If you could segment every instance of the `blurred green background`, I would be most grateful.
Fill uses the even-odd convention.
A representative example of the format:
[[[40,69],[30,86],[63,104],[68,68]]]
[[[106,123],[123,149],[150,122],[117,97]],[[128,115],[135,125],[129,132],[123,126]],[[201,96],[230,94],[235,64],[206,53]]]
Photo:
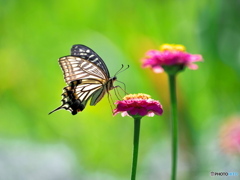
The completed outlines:
[[[163,116],[147,117],[143,118],[141,130],[138,175],[139,180],[151,179],[149,180],[169,179],[170,175],[171,160],[168,81],[165,73],[155,74],[149,69],[141,69],[141,60],[148,49],[158,49],[161,44],[166,43],[184,44],[188,52],[195,54],[202,54],[204,61],[198,63],[199,69],[195,71],[187,69],[178,75],[177,89],[178,88],[180,133],[178,174],[179,180],[191,179],[204,180],[209,178],[211,171],[223,171],[240,172],[239,166],[235,166],[236,162],[236,157],[225,154],[219,145],[219,130],[229,117],[240,113],[240,25],[239,21],[240,13],[240,2],[236,0],[227,1],[221,0],[204,0],[200,1],[184,0],[115,1],[105,0],[100,1],[94,0],[85,1],[77,0],[64,1],[60,0],[38,0],[34,1],[26,0],[0,0],[0,129],[0,180],[25,180],[32,179],[59,180],[63,179],[74,180],[78,179],[101,180],[129,180],[132,156],[133,120],[128,117],[123,118],[119,115],[112,117],[111,108],[106,96],[97,106],[88,106],[83,112],[73,117],[68,111],[59,111],[49,116],[49,112],[60,105],[62,89],[66,85],[60,68],[58,64],[58,58],[70,54],[70,49],[73,44],[84,44],[95,50],[105,61],[112,76],[122,65],[130,65],[129,69],[118,75],[118,79],[126,84],[128,93],[147,93],[162,103],[164,110]]]

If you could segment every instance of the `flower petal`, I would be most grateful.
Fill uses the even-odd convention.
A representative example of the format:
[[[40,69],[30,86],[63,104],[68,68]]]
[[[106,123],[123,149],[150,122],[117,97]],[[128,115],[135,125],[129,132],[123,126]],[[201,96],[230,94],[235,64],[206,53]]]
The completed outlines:
[[[126,111],[125,111],[121,113],[122,117],[127,116],[129,116],[128,112]]]
[[[147,116],[152,117],[155,115],[154,112],[149,111],[147,115]]]
[[[160,73],[164,71],[164,69],[160,66],[156,66],[152,67],[152,68],[155,73]]]
[[[189,69],[195,70],[198,69],[198,65],[194,64],[189,64],[187,65]]]

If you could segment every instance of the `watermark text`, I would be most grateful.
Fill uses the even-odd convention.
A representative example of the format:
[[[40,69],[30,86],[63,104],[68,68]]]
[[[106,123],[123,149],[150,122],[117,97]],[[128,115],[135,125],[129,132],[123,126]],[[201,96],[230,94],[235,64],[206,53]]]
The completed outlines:
[[[210,172],[210,176],[239,176],[239,173],[237,172]]]

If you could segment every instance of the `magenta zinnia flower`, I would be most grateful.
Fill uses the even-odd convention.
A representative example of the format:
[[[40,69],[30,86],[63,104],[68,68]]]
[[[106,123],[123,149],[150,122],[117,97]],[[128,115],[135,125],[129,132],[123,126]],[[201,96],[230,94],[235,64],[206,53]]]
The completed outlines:
[[[134,115],[140,116],[144,116],[146,115],[151,117],[155,115],[153,114],[160,115],[164,112],[163,111],[162,106],[159,101],[158,101],[151,99],[149,95],[140,93],[138,94],[130,94],[125,96],[122,101],[118,101],[114,104],[117,104],[117,108],[115,109],[114,110],[114,115],[119,114],[117,113],[122,113],[122,116],[127,116],[125,115],[132,116],[136,116]]]
[[[223,150],[227,153],[232,154],[236,154],[240,155],[240,117],[238,116],[234,117],[231,117],[229,121],[225,124],[224,125],[221,130],[220,135],[220,144]]]
[[[164,44],[160,47],[160,51],[158,50],[149,50],[146,54],[146,58],[143,59],[143,67],[147,67],[149,66],[157,73],[163,72],[166,67],[167,69],[167,66],[171,66],[178,65],[182,67],[182,69],[186,66],[191,69],[197,69],[198,67],[197,65],[192,63],[199,61],[202,61],[202,56],[198,54],[192,54],[185,52],[185,47],[181,45]]]

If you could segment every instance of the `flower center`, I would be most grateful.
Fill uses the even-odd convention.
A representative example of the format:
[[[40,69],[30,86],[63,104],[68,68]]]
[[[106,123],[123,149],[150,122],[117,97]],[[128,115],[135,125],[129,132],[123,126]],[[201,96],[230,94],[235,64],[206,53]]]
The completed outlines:
[[[141,93],[137,93],[139,94],[132,94],[126,95],[123,99],[123,100],[138,99],[150,99],[150,95],[145,94]]]
[[[185,46],[178,44],[164,44],[160,46],[160,51],[178,51],[185,52],[186,49]]]

